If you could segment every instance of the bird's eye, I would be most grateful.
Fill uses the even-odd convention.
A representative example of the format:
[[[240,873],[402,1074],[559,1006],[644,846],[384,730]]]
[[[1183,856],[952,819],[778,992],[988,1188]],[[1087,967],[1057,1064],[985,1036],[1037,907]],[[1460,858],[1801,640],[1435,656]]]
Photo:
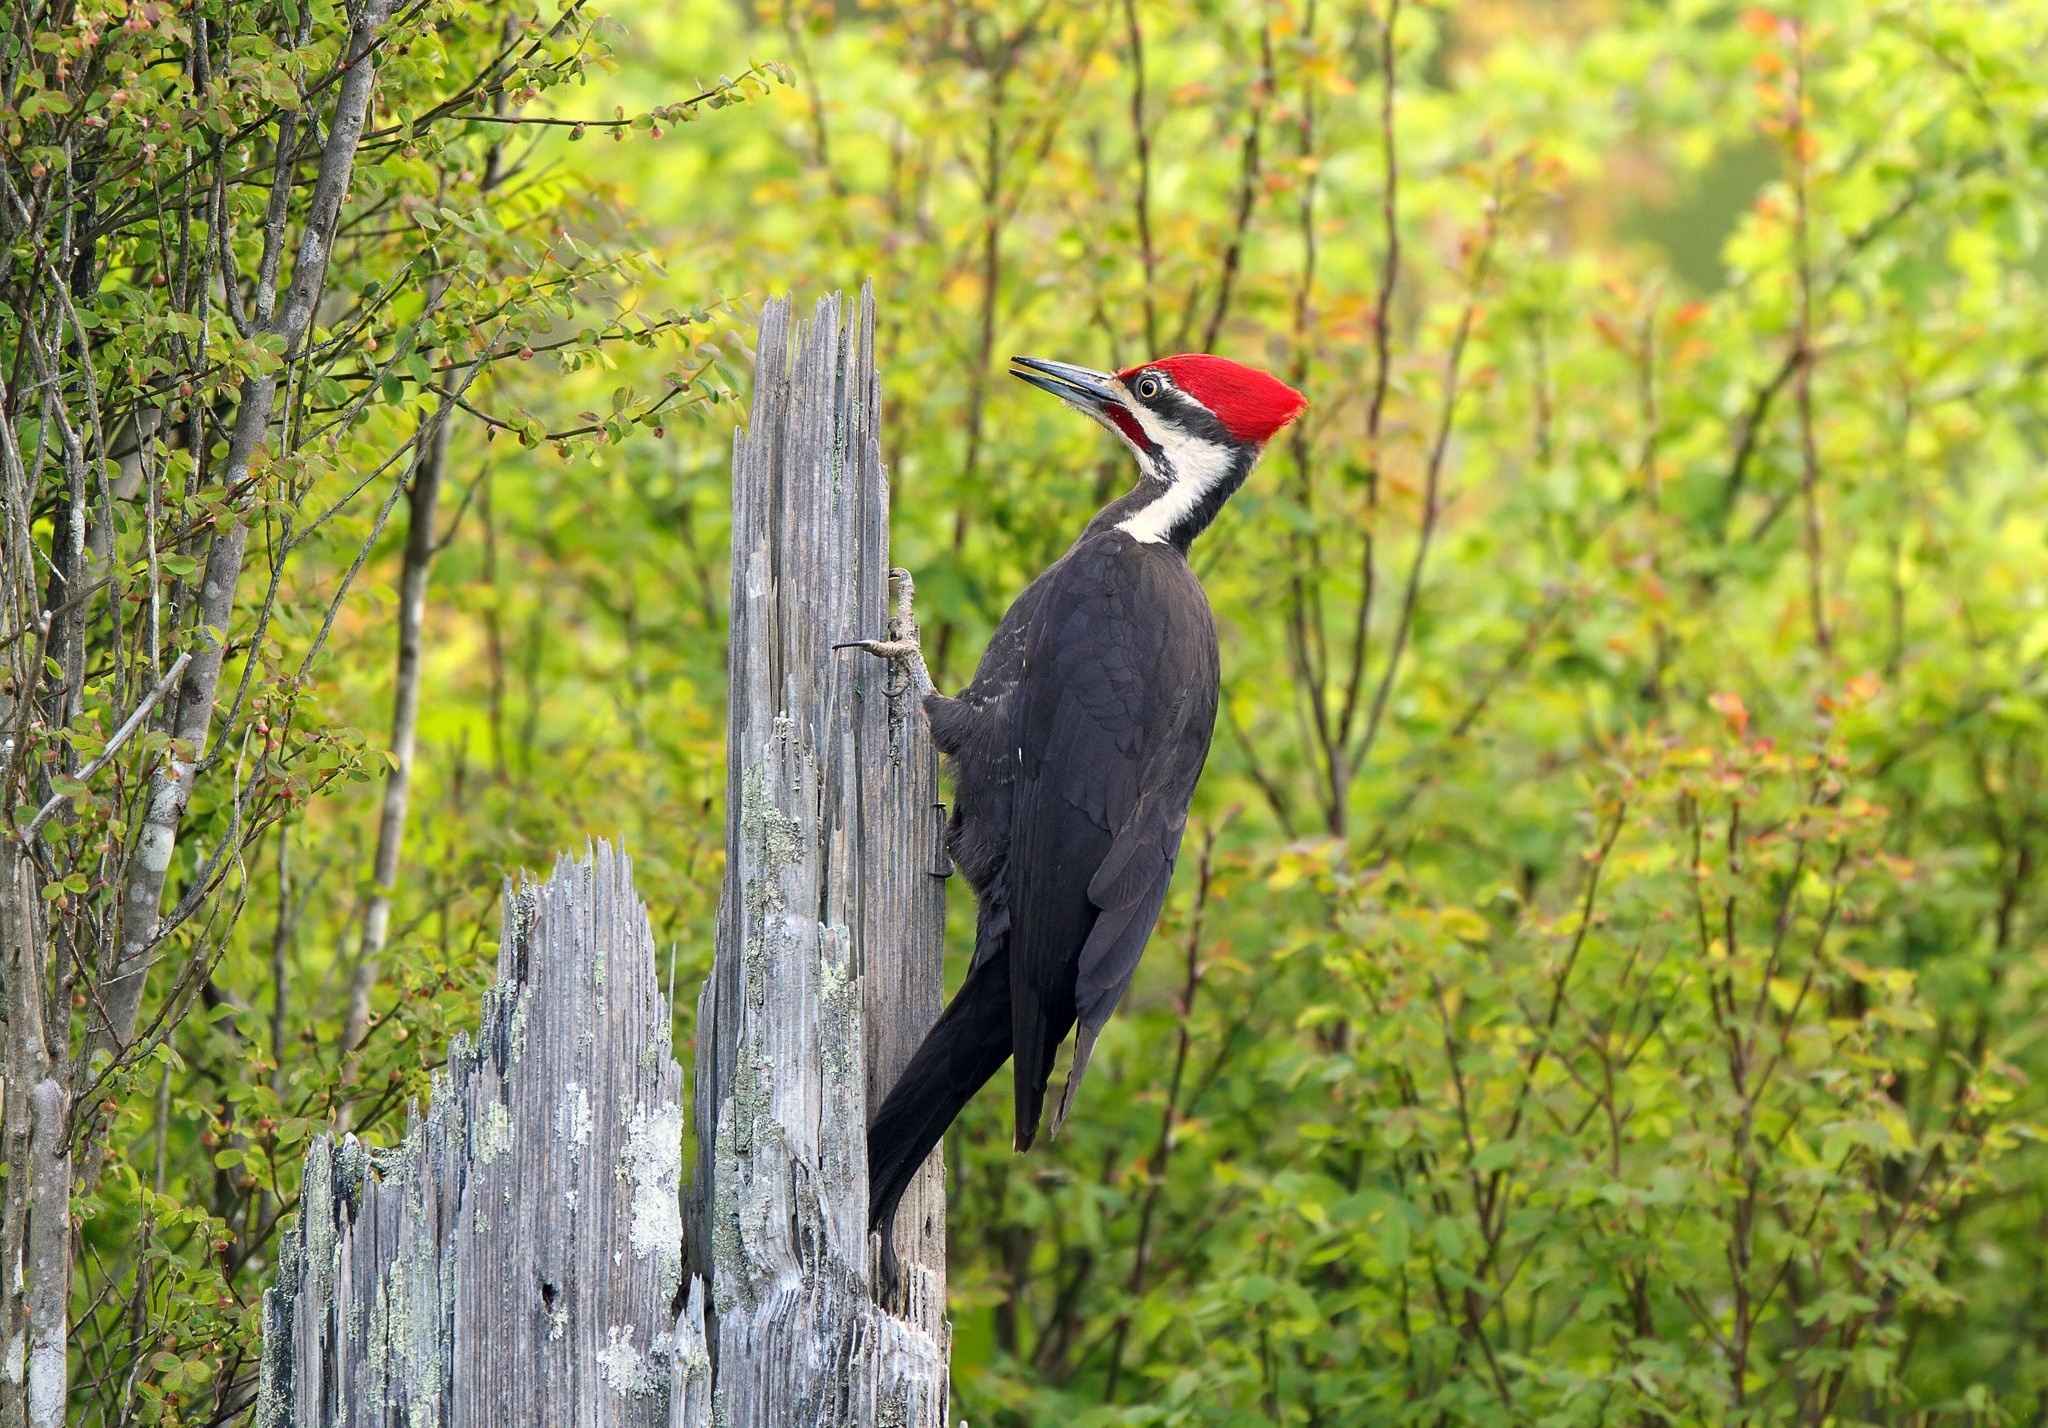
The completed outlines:
[[[1139,381],[1136,388],[1137,395],[1143,400],[1151,400],[1157,397],[1160,391],[1160,382],[1155,378],[1148,376]]]

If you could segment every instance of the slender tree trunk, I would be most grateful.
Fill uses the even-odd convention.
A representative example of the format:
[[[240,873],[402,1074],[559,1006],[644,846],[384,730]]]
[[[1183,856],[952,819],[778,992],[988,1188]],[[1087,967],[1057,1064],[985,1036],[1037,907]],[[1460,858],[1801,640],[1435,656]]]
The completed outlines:
[[[0,1361],[0,1428],[62,1428],[68,1385],[67,1352],[71,1238],[69,1216],[71,1169],[68,1130],[71,1097],[62,1073],[62,1041],[52,1036],[50,1009],[45,1005],[47,940],[36,878],[26,847],[18,843],[4,850],[4,886],[0,886],[0,1016],[4,1016],[5,1047],[0,1047],[0,1146],[10,1170],[0,1189]]]
[[[399,877],[414,764],[421,679],[422,637],[428,583],[436,550],[434,529],[452,422],[440,421],[421,456],[409,496],[409,524],[400,580],[398,642],[391,739],[392,766],[387,775],[380,812],[370,894],[364,912],[362,935],[352,973],[341,1046],[352,1054],[368,1031],[371,995],[388,938],[394,891]]]
[[[76,1075],[89,1078],[126,1050],[136,1026],[157,936],[162,900],[181,824],[207,745],[248,534],[246,523],[233,518],[214,534],[194,603],[202,641],[181,682],[171,732],[182,748],[169,756],[152,777],[136,848],[127,865],[120,907],[120,932],[113,965],[104,969],[99,1002],[105,1012],[90,1025]],[[284,243],[289,202],[281,186],[266,221],[265,251],[256,294],[255,320],[259,332],[284,339],[285,362],[248,379],[241,391],[220,481],[231,494],[246,482],[258,451],[270,431],[281,377],[308,333],[324,285],[331,246],[353,171],[375,84],[374,44],[396,0],[365,0],[348,41],[349,60],[339,83],[289,287],[277,304],[278,259]],[[83,1179],[89,1181],[98,1169],[98,1146],[90,1145],[80,1159]]]
[[[392,767],[387,778],[380,813],[371,892],[365,911],[363,931],[352,973],[341,1045],[344,1053],[354,1053],[368,1030],[370,997],[386,945],[406,826],[414,761],[421,676],[422,635],[428,582],[438,549],[434,529],[450,444],[451,422],[443,415],[420,457],[409,494],[408,533],[401,571],[398,646],[392,725]],[[489,195],[502,178],[503,145],[492,145],[480,191]],[[448,274],[438,269],[430,278],[424,307],[429,313],[439,307],[447,288]],[[501,42],[509,47],[517,36],[517,23],[509,15],[500,26]],[[508,99],[501,90],[493,99],[493,112],[504,115]],[[350,1110],[345,1102],[339,1111],[344,1125]],[[357,1065],[351,1058],[347,1071],[352,1081]]]

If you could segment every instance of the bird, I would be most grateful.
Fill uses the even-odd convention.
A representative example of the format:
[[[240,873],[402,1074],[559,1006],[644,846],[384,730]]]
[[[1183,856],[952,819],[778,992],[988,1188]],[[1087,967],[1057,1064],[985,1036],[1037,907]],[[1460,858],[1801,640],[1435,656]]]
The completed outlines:
[[[968,975],[913,1055],[869,1125],[869,1229],[881,1238],[880,1272],[892,1293],[899,1277],[892,1227],[903,1192],[949,1125],[1007,1059],[1013,1063],[1015,1149],[1022,1154],[1037,1140],[1052,1063],[1069,1032],[1078,1027],[1070,1070],[1050,1131],[1063,1127],[1101,1031],[1130,983],[1166,897],[1198,778],[1209,750],[1221,690],[1218,642],[1205,591],[1186,559],[1191,545],[1244,483],[1270,440],[1308,407],[1300,391],[1268,373],[1216,355],[1183,353],[1112,373],[1039,358],[1013,357],[1009,374],[1057,398],[1110,431],[1135,459],[1136,481],[1090,520],[1069,549],[1016,596],[964,689],[949,697],[934,688],[919,645],[909,572],[891,571],[899,604],[887,638],[841,643],[895,663],[921,698],[935,746],[949,766],[954,790],[943,846],[974,892],[979,917]]]

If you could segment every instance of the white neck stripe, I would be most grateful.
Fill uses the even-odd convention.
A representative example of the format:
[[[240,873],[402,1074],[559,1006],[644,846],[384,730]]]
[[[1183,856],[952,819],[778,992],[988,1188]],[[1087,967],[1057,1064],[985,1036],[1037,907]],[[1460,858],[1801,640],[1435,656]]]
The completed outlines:
[[[1199,507],[1205,498],[1232,474],[1234,454],[1230,448],[1198,438],[1180,429],[1151,419],[1151,414],[1139,408],[1138,417],[1162,457],[1170,477],[1166,491],[1117,526],[1140,542],[1165,543],[1175,528]]]

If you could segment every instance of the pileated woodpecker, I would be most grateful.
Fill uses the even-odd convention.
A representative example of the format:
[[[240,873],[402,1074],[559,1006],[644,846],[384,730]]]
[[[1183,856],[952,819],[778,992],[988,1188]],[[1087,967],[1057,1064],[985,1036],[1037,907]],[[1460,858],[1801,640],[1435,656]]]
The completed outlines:
[[[1166,895],[1196,783],[1210,744],[1220,687],[1217,641],[1205,593],[1185,559],[1189,547],[1246,479],[1268,440],[1307,406],[1302,394],[1268,374],[1212,355],[1177,355],[1113,374],[1020,356],[1011,374],[1058,397],[1116,434],[1137,459],[1137,483],[1096,515],[1065,555],[1025,588],[1000,623],[969,685],[953,698],[933,691],[909,616],[909,576],[899,571],[900,618],[889,640],[854,641],[848,646],[903,663],[922,695],[937,749],[951,761],[956,793],[944,844],[979,902],[976,943],[969,973],[873,1119],[869,1132],[870,1226],[881,1234],[884,1278],[896,1282],[893,1222],[902,1193],[957,1114],[1006,1059],[1014,1059],[1015,1149],[1028,1150],[1039,1129],[1048,1076],[1060,1043],[1079,1021],[1073,1064],[1051,1130],[1061,1129],[1100,1032],[1131,979]]]

